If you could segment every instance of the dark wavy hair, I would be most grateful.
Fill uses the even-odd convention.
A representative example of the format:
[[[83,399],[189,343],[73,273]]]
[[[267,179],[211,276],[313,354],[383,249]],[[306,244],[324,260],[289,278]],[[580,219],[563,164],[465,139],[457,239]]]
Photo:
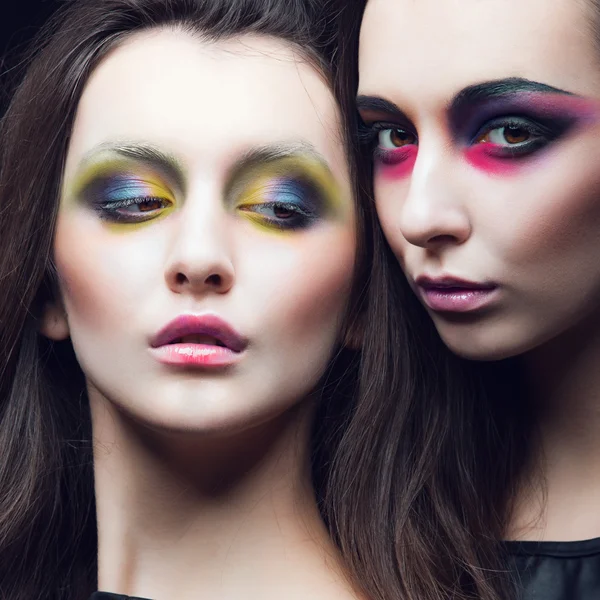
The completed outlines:
[[[354,573],[367,583],[373,600],[512,600],[516,595],[511,561],[502,542],[536,433],[527,403],[521,397],[524,388],[517,363],[511,360],[494,363],[471,362],[456,357],[444,346],[433,324],[409,286],[397,260],[386,247],[373,264],[386,264],[386,290],[370,289],[369,310],[387,323],[385,330],[366,330],[361,379],[372,386],[370,395],[362,392],[340,445],[330,487],[344,486],[347,502],[336,504],[333,530]],[[339,16],[338,64],[335,85],[344,112],[349,115],[353,147],[360,156],[357,174],[357,189],[367,203],[373,196],[371,155],[355,138],[358,128],[355,102],[358,84],[358,49],[361,20],[367,0],[355,0]],[[381,376],[373,378],[379,366]]]
[[[360,150],[354,138],[355,55],[360,2],[309,0],[70,0],[39,36],[0,127],[0,403],[0,597],[9,600],[82,600],[96,587],[97,549],[90,419],[84,379],[69,342],[52,343],[38,334],[39,315],[56,290],[52,248],[60,185],[71,130],[80,95],[91,71],[110,50],[133,32],[152,27],[178,26],[214,40],[249,33],[273,36],[290,42],[331,81],[341,105],[352,177],[358,198],[359,256],[350,313],[360,321],[363,340],[360,356],[342,351],[324,377],[313,437],[314,480],[322,515],[349,566],[350,574],[371,600],[498,599],[503,580],[498,545],[521,454],[525,424],[511,430],[520,404],[510,395],[502,404],[482,401],[482,374],[449,354],[408,287],[374,217],[367,160],[354,169]],[[333,19],[350,17],[337,48]]]
[[[211,41],[246,34],[268,35],[288,42],[331,83],[334,64],[334,1],[315,0],[71,0],[65,3],[37,38],[0,125],[0,405],[0,597],[9,600],[80,600],[96,589],[97,544],[90,415],[84,379],[69,341],[54,343],[38,334],[39,318],[46,303],[55,295],[57,279],[51,256],[63,168],[78,102],[90,73],[107,53],[135,31],[158,27],[179,27]],[[313,439],[314,480],[326,519],[324,500],[332,459],[356,391],[356,353],[340,351],[324,379]],[[376,225],[369,205],[357,206],[359,225],[359,256],[350,313],[359,316],[371,258],[371,237]],[[349,164],[355,162],[349,145]]]

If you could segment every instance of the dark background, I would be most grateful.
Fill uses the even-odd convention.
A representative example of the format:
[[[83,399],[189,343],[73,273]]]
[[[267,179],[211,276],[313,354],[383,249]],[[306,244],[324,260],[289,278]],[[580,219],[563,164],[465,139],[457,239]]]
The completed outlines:
[[[18,79],[19,73],[18,66],[23,53],[34,35],[60,4],[59,0],[0,0],[0,92],[0,116],[4,111],[12,88]]]
[[[1,0],[0,5],[0,51],[2,55],[20,45],[27,42],[37,30],[52,13],[59,4],[57,0]]]

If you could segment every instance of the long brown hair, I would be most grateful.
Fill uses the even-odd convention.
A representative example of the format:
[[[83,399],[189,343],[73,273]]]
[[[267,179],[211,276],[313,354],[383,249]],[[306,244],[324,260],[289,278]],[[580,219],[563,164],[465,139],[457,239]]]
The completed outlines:
[[[532,421],[526,403],[519,397],[520,378],[517,366],[512,360],[494,364],[465,361],[453,355],[443,344],[430,319],[410,289],[397,261],[376,235],[374,269],[386,269],[386,276],[374,276],[389,287],[369,290],[370,311],[388,325],[384,331],[376,327],[365,330],[360,380],[371,389],[361,388],[354,413],[338,449],[328,493],[345,495],[345,503],[332,498],[332,528],[352,569],[368,587],[373,600],[503,600],[515,598],[515,588],[509,572],[509,560],[502,542],[533,435]],[[336,87],[341,104],[351,120],[351,132],[357,132],[357,116],[354,106],[358,84],[358,45],[361,20],[367,0],[357,0],[340,15]],[[353,145],[359,154],[358,189],[365,200],[373,197],[371,157],[354,138]]]
[[[214,40],[247,33],[272,36],[288,41],[331,82],[334,55],[332,18],[335,8],[320,0],[72,0],[61,9],[37,39],[24,74],[0,123],[0,406],[0,598],[14,600],[80,600],[96,589],[97,545],[90,416],[83,374],[77,363],[70,342],[52,343],[38,333],[39,317],[56,290],[56,277],[51,256],[61,180],[71,131],[79,98],[91,71],[107,53],[132,32],[153,27],[177,26]],[[317,495],[323,497],[331,459],[344,422],[343,415],[352,407],[353,378],[348,375],[356,356],[350,352],[340,352],[323,381],[323,398],[313,438]],[[351,313],[357,315],[366,277],[370,243],[367,232],[373,220],[369,207],[359,208],[359,257]]]

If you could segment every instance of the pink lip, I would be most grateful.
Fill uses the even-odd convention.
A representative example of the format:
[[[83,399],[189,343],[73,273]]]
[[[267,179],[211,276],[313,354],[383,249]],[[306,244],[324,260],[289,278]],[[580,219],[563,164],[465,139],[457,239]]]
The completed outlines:
[[[151,352],[159,362],[169,365],[208,367],[218,367],[228,366],[238,361],[249,342],[223,320],[215,315],[180,315],[157,333],[151,341]],[[207,336],[215,339],[220,345],[187,341],[181,341],[181,338],[193,335]]]
[[[424,301],[431,310],[438,312],[466,313],[478,310],[488,306],[493,301],[499,286],[493,283],[478,283],[451,277],[430,278],[422,275],[415,280]]]

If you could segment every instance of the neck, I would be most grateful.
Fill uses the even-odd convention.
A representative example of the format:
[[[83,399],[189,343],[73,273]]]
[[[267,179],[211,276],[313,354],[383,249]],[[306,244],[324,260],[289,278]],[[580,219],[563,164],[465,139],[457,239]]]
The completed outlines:
[[[525,491],[518,512],[518,526],[513,534],[526,538],[565,541],[600,537],[600,517],[597,510],[600,497],[600,318],[589,320],[533,352],[524,359],[540,438],[537,476],[532,479],[538,482]]]
[[[344,578],[337,553],[320,518],[311,483],[309,447],[312,411],[305,405],[267,424],[237,435],[207,439],[188,434],[159,434],[145,430],[115,409],[113,405],[92,390],[90,394],[94,435],[94,457],[99,550],[99,590],[159,600],[211,598],[217,600],[301,598],[346,599],[353,597]]]

